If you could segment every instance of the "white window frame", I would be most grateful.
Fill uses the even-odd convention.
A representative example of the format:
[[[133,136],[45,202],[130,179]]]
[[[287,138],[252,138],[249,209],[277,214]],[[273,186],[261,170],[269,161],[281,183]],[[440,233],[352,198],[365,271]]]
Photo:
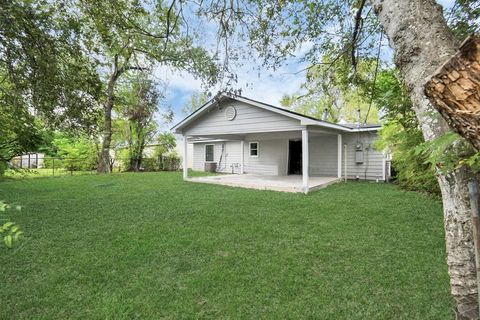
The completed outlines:
[[[249,156],[253,158],[258,158],[259,156],[259,152],[260,148],[259,143],[258,141],[253,141],[249,142]],[[251,152],[252,148],[252,144],[256,144],[257,146],[256,151],[257,149],[257,155],[252,155]]]
[[[205,162],[214,162],[215,156],[215,144],[205,144],[204,149],[204,156]],[[207,151],[207,146],[212,146],[213,152],[213,159],[211,160],[207,160],[207,156],[206,149]]]

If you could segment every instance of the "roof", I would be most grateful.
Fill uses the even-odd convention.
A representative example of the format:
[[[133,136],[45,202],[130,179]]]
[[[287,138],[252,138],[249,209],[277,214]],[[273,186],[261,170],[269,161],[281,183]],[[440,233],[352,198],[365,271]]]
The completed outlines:
[[[301,125],[313,125],[348,132],[371,131],[375,131],[380,129],[382,125],[376,124],[367,124],[360,127],[356,124],[339,124],[326,121],[313,117],[301,114],[293,111],[268,104],[238,95],[233,95],[225,93],[220,93],[220,94],[211,99],[206,103],[175,125],[171,130],[177,132],[191,123],[205,111],[219,102],[226,99],[230,99],[245,103],[290,117],[301,121]]]

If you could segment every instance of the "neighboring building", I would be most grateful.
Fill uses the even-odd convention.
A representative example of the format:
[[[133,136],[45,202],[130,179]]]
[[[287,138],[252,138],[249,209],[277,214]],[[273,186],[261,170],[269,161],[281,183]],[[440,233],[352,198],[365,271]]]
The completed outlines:
[[[44,166],[44,159],[45,155],[42,153],[29,153],[14,157],[10,162],[11,164],[17,168],[31,169],[38,168],[43,168]]]
[[[219,172],[240,174],[247,173],[275,176],[302,175],[304,191],[309,191],[308,178],[318,176],[367,180],[387,181],[389,173],[386,155],[375,149],[373,144],[381,125],[367,125],[363,126],[331,123],[303,115],[243,97],[221,94],[184,119],[173,128],[174,132],[186,138],[189,144],[193,144],[193,153],[184,147],[183,156],[185,169],[190,159],[193,159],[192,169],[201,171],[212,170]],[[184,169],[184,179],[188,172]]]

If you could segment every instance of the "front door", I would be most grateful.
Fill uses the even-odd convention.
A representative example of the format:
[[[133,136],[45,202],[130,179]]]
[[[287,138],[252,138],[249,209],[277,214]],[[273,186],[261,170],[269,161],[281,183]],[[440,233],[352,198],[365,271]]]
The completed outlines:
[[[302,141],[300,140],[290,140],[289,143],[289,149],[288,174],[298,175],[302,174]]]

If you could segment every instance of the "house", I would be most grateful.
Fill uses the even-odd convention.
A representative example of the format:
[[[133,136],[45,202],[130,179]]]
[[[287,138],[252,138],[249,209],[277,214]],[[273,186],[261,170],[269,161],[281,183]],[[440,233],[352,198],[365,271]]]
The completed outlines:
[[[352,179],[386,181],[388,174],[387,155],[375,149],[373,143],[377,138],[380,125],[367,125],[363,126],[331,123],[240,96],[223,93],[211,100],[173,127],[174,132],[183,136],[185,141],[183,155],[183,178],[189,180],[187,171],[189,158],[193,158],[193,170],[212,171],[234,174],[226,176],[210,178],[210,182],[235,185],[247,186],[250,178],[250,186],[276,190],[308,192],[323,185],[343,179]],[[188,144],[193,144],[193,154],[188,154]],[[273,184],[272,188],[268,188],[268,183]]]

